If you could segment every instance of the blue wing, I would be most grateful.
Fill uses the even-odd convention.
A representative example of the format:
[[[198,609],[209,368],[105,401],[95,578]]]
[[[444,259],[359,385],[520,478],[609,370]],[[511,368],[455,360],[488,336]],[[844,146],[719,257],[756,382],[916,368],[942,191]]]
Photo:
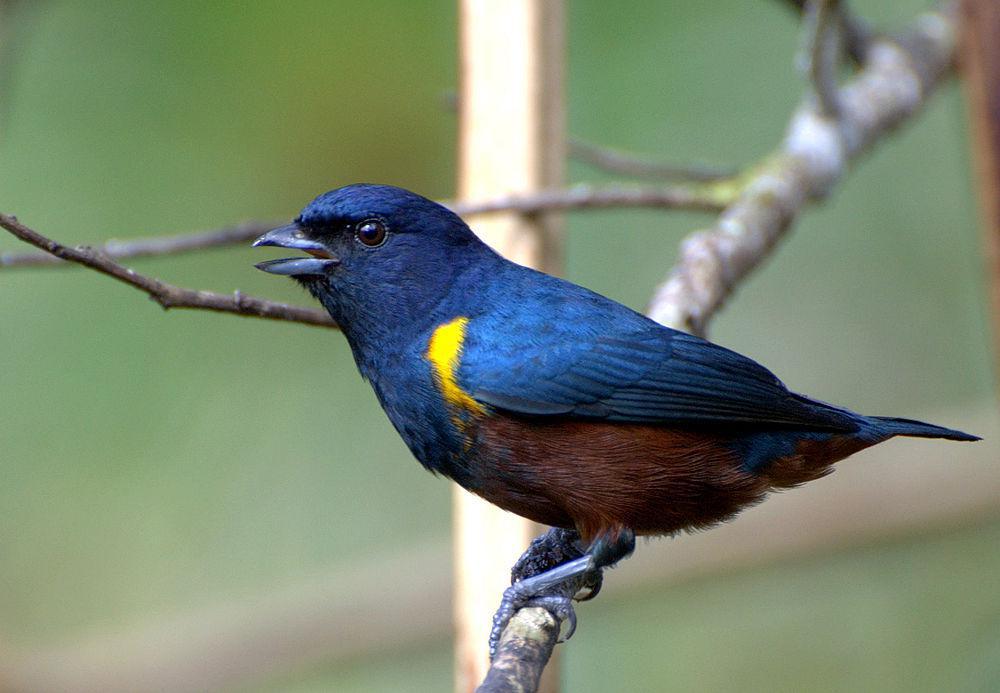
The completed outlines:
[[[612,301],[574,285],[546,277],[560,284],[559,290],[507,296],[504,303],[518,305],[517,310],[493,310],[469,322],[459,370],[460,386],[477,400],[492,407],[526,415],[589,418],[626,422],[691,424],[700,423],[766,424],[848,432],[857,429],[858,419],[849,412],[791,393],[770,371],[746,357],[692,335],[666,328]]]

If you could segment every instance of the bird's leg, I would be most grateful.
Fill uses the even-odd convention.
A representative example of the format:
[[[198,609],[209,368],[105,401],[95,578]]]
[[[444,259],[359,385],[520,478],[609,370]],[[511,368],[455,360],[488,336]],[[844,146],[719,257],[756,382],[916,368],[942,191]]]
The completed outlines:
[[[499,608],[494,616],[489,642],[491,658],[495,652],[501,636],[513,614],[524,606],[541,606],[561,620],[569,622],[569,629],[562,641],[568,640],[576,629],[576,617],[571,600],[583,589],[589,590],[584,599],[595,597],[602,584],[602,571],[632,553],[635,545],[635,533],[623,527],[604,532],[597,536],[586,551],[582,550],[579,534],[575,531],[554,528],[534,540],[512,569],[512,585],[505,592]]]
[[[528,548],[520,557],[511,569],[511,584],[545,572],[559,565],[574,559],[582,557],[586,551],[586,547],[576,529],[550,528],[548,531],[532,540]]]

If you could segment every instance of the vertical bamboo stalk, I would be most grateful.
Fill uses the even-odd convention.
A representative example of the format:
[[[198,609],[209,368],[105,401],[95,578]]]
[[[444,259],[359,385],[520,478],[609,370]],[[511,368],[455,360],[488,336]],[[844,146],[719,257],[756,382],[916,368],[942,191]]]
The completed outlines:
[[[978,180],[984,249],[991,301],[996,374],[1000,377],[1000,4],[995,0],[965,0],[963,4],[962,63],[971,131],[974,161]]]
[[[563,175],[564,149],[563,78],[564,28],[562,0],[460,0],[460,70],[458,196],[467,199],[533,191],[559,186]],[[487,641],[492,616],[503,590],[509,585],[509,568],[540,528],[527,521],[489,505],[458,488],[454,497],[456,596],[456,692],[472,692],[488,670]],[[551,272],[559,271],[561,263],[559,220],[549,215],[500,214],[468,220],[480,237],[511,260]],[[542,688],[554,691],[552,677]]]

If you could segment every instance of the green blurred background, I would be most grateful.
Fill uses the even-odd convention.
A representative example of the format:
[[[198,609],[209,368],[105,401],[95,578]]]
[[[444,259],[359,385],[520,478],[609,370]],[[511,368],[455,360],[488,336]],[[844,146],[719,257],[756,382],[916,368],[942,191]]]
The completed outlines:
[[[163,313],[139,293],[83,270],[0,270],[0,656],[136,628],[175,614],[292,587],[369,557],[448,536],[451,488],[415,465],[358,375],[342,337],[324,330],[193,312]],[[386,181],[442,198],[453,192],[456,127],[446,101],[456,81],[456,10],[452,2],[40,2],[9,2],[0,18],[0,208],[61,241],[74,243],[210,228],[246,219],[288,219],[316,193],[353,181]],[[567,690],[906,690],[997,690],[1000,681],[1000,514],[960,526],[747,568],[644,592],[606,596],[581,608],[581,629],[565,653]],[[764,362],[798,390],[869,413],[943,417],[940,423],[963,426],[959,411],[992,411],[993,385],[984,285],[961,93],[951,83],[914,123],[860,164],[825,206],[806,215],[794,234],[713,325],[713,339]],[[747,164],[774,146],[804,85],[793,67],[798,22],[779,2],[735,0],[701,3],[569,1],[569,130],[575,136],[668,159]],[[602,210],[568,218],[567,276],[640,310],[674,258],[679,238],[709,218],[683,213]],[[239,684],[260,691],[441,691],[451,686],[450,642],[437,633],[419,645]],[[133,263],[137,269],[182,285],[307,302],[301,291],[252,269],[257,252],[234,249]],[[889,24],[910,18],[925,3],[857,1],[861,14]],[[608,177],[573,163],[571,179],[598,181]],[[670,558],[670,541],[640,548]],[[0,235],[0,251],[20,249],[15,240]]]

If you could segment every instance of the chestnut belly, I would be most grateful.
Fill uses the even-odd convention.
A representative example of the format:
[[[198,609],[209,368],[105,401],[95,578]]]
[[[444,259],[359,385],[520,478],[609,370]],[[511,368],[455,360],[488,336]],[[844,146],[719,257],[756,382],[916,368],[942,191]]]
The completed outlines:
[[[625,527],[638,534],[657,535],[710,526],[763,499],[774,488],[794,486],[827,474],[832,463],[870,444],[845,434],[777,433],[782,444],[773,459],[747,466],[747,451],[754,443],[755,432],[579,420],[519,417],[494,413],[480,420],[466,463],[470,478],[469,489],[500,507],[543,524],[576,529],[587,539],[614,528]],[[777,432],[766,434],[771,447]]]

